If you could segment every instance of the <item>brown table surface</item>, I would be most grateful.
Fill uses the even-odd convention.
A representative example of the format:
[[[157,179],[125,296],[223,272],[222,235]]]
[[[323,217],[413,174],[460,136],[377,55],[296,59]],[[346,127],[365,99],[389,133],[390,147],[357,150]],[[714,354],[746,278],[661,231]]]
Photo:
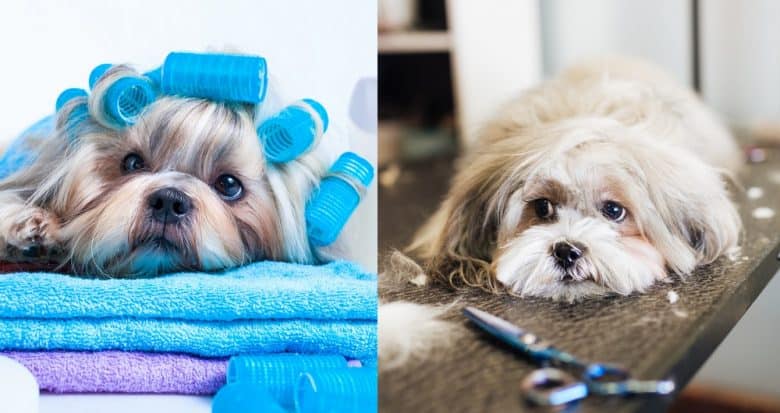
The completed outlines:
[[[765,193],[761,199],[748,199],[743,192],[736,196],[745,226],[741,257],[733,261],[726,258],[698,271],[687,280],[657,286],[644,295],[598,299],[575,304],[558,303],[542,299],[521,299],[505,296],[496,296],[477,291],[455,293],[443,288],[406,286],[381,288],[380,295],[386,300],[405,300],[424,303],[451,303],[456,297],[461,299],[445,316],[465,326],[466,333],[447,351],[428,361],[412,363],[380,374],[379,406],[381,412],[477,412],[546,411],[523,403],[518,384],[536,366],[467,323],[460,313],[464,306],[473,305],[508,319],[550,341],[556,346],[585,360],[615,363],[628,368],[638,378],[675,378],[679,392],[688,382],[737,322],[780,267],[780,215],[770,219],[755,219],[751,211],[760,206],[780,209],[780,150],[769,150],[767,162],[747,166],[741,180],[744,188],[761,187]],[[437,206],[446,191],[453,163],[448,158],[403,167],[400,176],[394,185],[380,188],[379,219],[380,252],[386,255],[391,249],[404,247],[421,223]],[[664,411],[675,398],[671,396],[623,399],[591,398],[573,407],[573,411]],[[666,297],[671,289],[679,295],[679,301],[672,305]]]

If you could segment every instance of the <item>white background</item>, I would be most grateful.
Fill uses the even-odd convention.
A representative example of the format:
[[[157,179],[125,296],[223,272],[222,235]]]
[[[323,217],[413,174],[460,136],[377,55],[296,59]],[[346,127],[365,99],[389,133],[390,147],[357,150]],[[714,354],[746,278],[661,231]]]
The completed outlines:
[[[0,92],[0,147],[36,120],[53,111],[54,102],[60,91],[68,87],[86,87],[88,74],[95,65],[106,62],[131,63],[142,69],[159,66],[168,52],[180,50],[202,51],[208,48],[229,48],[266,57],[270,72],[279,80],[287,97],[315,97],[328,109],[333,127],[350,134],[352,149],[376,164],[376,137],[369,134],[358,134],[348,118],[348,106],[354,86],[362,77],[376,78],[376,2],[371,0],[245,0],[188,0],[137,0],[124,2],[94,1],[48,1],[3,2],[0,6]],[[70,412],[166,412],[210,412],[210,399],[175,396],[43,396],[41,400],[41,413]],[[369,269],[376,270],[377,231],[376,226],[376,187],[375,183],[346,230],[354,232],[349,238],[356,249],[356,259]]]

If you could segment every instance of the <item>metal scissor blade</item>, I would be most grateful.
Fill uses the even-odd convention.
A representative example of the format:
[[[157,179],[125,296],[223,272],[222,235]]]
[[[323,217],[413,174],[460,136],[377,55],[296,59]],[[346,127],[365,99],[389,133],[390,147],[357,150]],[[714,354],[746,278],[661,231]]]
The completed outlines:
[[[463,310],[464,315],[482,329],[492,335],[513,346],[526,351],[526,344],[521,341],[521,338],[526,332],[517,326],[504,319],[473,307],[465,307]]]

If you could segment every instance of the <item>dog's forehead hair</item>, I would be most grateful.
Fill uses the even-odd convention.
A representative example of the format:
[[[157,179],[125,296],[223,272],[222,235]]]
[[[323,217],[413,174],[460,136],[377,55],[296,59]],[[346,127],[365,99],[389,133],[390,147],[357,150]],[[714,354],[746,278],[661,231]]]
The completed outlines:
[[[126,135],[129,142],[143,151],[156,170],[175,170],[197,174],[208,174],[212,169],[227,166],[231,169],[237,168],[242,169],[245,175],[253,176],[261,172],[263,164],[261,149],[249,115],[240,113],[238,109],[223,104],[196,99],[164,98],[154,103],[144,115],[139,123],[129,130]]]

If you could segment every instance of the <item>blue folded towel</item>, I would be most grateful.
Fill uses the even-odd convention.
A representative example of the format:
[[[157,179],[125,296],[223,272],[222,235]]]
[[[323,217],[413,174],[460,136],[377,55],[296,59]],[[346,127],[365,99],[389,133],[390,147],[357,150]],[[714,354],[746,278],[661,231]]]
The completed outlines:
[[[104,279],[78,278],[54,273],[14,273],[0,276],[0,317],[45,318],[87,318],[120,317],[201,320],[206,321],[252,319],[376,320],[377,299],[376,275],[364,272],[358,265],[341,261],[318,266],[293,264],[267,261],[255,263],[217,273],[184,272],[153,278],[129,279]]]
[[[376,321],[368,321],[256,320],[225,322],[196,322],[183,320],[125,319],[0,319],[0,350],[85,350],[89,351],[110,350],[183,353],[209,357],[224,357],[241,354],[287,352],[317,354],[339,354],[349,358],[362,359],[376,359]]]
[[[259,262],[218,273],[180,273],[155,278],[133,279],[111,279],[81,278],[49,273],[14,273],[0,276],[0,349],[31,350],[110,350],[180,352],[212,357],[248,353],[289,352],[339,354],[356,359],[370,359],[376,356],[376,276],[362,271],[356,264],[336,262],[320,266],[313,266],[274,262]]]

